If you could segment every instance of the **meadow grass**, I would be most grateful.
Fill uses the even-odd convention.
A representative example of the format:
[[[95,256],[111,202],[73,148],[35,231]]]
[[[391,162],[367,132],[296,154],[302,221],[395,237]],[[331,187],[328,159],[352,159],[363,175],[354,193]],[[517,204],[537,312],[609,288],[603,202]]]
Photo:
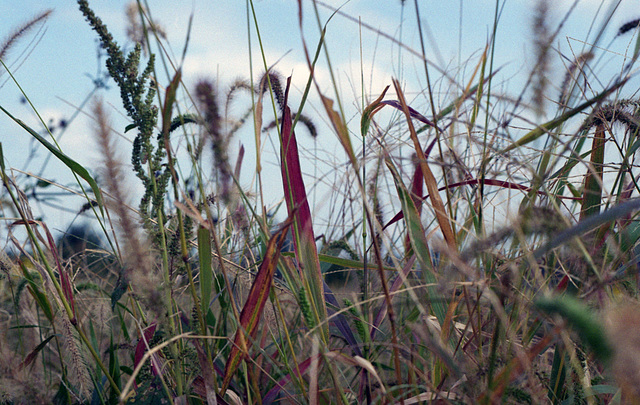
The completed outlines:
[[[9,241],[1,256],[0,399],[5,403],[269,404],[274,403],[497,403],[612,404],[640,402],[640,313],[637,245],[640,237],[635,156],[638,146],[638,99],[622,97],[634,73],[639,46],[613,77],[597,77],[592,66],[603,49],[595,44],[568,62],[563,83],[550,83],[549,74],[558,29],[551,26],[548,1],[536,2],[534,24],[536,61],[521,92],[514,98],[496,91],[495,40],[500,2],[496,2],[495,30],[472,65],[473,74],[463,83],[444,73],[452,94],[445,98],[434,96],[436,66],[425,58],[425,44],[416,52],[388,33],[376,33],[412,53],[424,70],[424,100],[409,98],[402,82],[394,78],[380,94],[366,95],[362,71],[358,120],[347,120],[345,110],[353,101],[343,96],[331,64],[320,7],[358,23],[357,19],[318,1],[308,2],[319,25],[315,44],[301,33],[309,74],[296,106],[291,100],[292,81],[271,68],[266,58],[250,61],[251,77],[235,81],[226,93],[205,77],[192,88],[185,86],[179,64],[161,46],[168,35],[143,2],[128,7],[129,35],[136,47],[126,53],[85,0],[77,4],[105,50],[107,72],[118,87],[129,126],[118,129],[135,135],[128,158],[116,146],[105,102],[93,96],[88,111],[95,123],[92,131],[102,159],[97,176],[65,154],[51,138],[30,127],[0,104],[1,110],[73,172],[85,203],[82,211],[93,216],[97,236],[79,232],[56,241],[44,220],[33,218],[29,197],[7,166],[0,142],[0,172],[3,184],[2,205]],[[335,178],[325,219],[315,215],[309,174],[324,161],[301,147],[296,132],[335,138],[344,152],[344,162],[333,168]],[[266,132],[277,135],[280,179],[263,178],[262,163]],[[246,157],[244,146],[232,154],[229,140],[247,127],[254,136],[256,156]],[[15,30],[0,51],[0,59],[21,36],[48,17],[49,10]],[[265,191],[275,181],[282,183],[282,202],[273,210],[265,206]],[[255,189],[242,188],[239,175],[249,159],[255,160]],[[248,0],[248,30],[255,30],[262,51],[259,17]],[[136,202],[127,188],[130,166],[144,191]],[[250,102],[240,114],[230,112],[230,103],[241,92]],[[421,5],[401,2],[406,13],[415,13],[422,39]],[[320,64],[328,70],[331,83],[319,83],[313,73]],[[632,35],[639,23],[632,20],[619,28],[618,36]],[[321,120],[333,134],[320,134]],[[359,29],[375,30],[362,21]]]

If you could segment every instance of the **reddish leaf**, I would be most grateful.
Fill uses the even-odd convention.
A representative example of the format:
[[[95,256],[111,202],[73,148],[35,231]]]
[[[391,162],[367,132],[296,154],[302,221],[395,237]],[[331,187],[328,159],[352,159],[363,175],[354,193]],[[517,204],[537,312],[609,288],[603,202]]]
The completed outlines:
[[[54,240],[46,224],[39,222],[35,222],[44,229],[50,249],[55,260],[59,275],[62,290],[66,300],[69,304],[71,310],[70,321],[74,325],[76,321],[76,316],[74,296],[70,279],[66,269],[62,266]]]
[[[411,190],[411,198],[417,210],[418,216],[420,216],[422,209],[422,201],[424,178],[419,163],[415,162],[414,174],[413,176]],[[410,239],[410,235],[408,232],[405,236],[405,252],[409,252],[411,245]],[[400,212],[403,213],[402,209]]]
[[[32,364],[35,359],[40,352],[55,335],[51,335],[39,344],[38,344],[36,348],[30,352],[27,356],[18,366],[18,371],[22,370]]]
[[[415,166],[414,175],[412,181],[411,193],[411,197],[419,214],[421,211],[422,205],[423,185],[423,177],[422,172],[418,163],[416,161]]]
[[[293,238],[295,254],[299,264],[303,283],[308,286],[309,298],[311,309],[318,321],[326,319],[326,310],[324,298],[324,287],[314,234],[310,210],[303,179],[295,134],[293,130],[293,125],[290,108],[288,106],[288,96],[292,77],[288,77],[285,91],[281,132],[281,164],[283,187],[289,216],[293,218]],[[321,330],[325,335],[329,334],[325,323]]]
[[[299,239],[294,237],[294,242],[297,259],[301,263],[305,263],[305,257],[300,257],[303,252],[302,247],[297,244],[302,243],[309,246],[305,246],[311,249],[308,253],[317,257],[317,249],[315,249],[315,240],[312,225],[311,215],[306,193],[306,189],[303,181],[296,139],[292,126],[293,124],[291,115],[291,111],[287,104],[291,78],[292,77],[288,77],[287,82],[284,99],[284,112],[282,120],[282,128],[281,132],[282,142],[281,158],[282,162],[281,167],[285,197],[286,202],[289,215],[293,215],[295,228],[299,234]],[[320,269],[319,262],[316,269]]]
[[[243,145],[240,145],[240,150],[239,148],[238,156],[236,162],[234,173],[235,178],[238,179],[240,178],[240,173],[244,156],[245,150]]]
[[[140,338],[136,346],[134,357],[134,368],[138,366],[144,355],[157,327],[157,324],[154,322],[146,328],[143,332],[143,337]],[[153,373],[158,375],[160,370],[158,370],[156,361],[151,361]]]
[[[428,119],[411,107],[407,105],[407,108],[411,117],[417,119],[425,124],[435,128],[440,132],[443,132],[433,122]],[[403,111],[402,105],[399,101],[393,100],[385,100],[380,103],[391,106],[401,111]]]
[[[486,185],[518,190],[529,192],[532,190],[530,187],[506,181],[494,179],[470,179],[459,182],[450,184],[439,188],[438,191],[442,191],[448,188],[449,189],[466,185],[474,185],[482,183]],[[553,195],[544,191],[538,190],[537,193],[541,195],[552,196],[560,199],[575,200],[581,200],[583,197],[559,196]],[[384,225],[383,229],[385,229],[396,222],[402,219],[405,216],[401,210],[386,224]],[[426,195],[420,198],[423,200],[430,196]]]
[[[560,281],[556,287],[555,290],[560,293],[565,292],[566,290],[570,279],[568,275],[565,275]]]
[[[240,324],[236,333],[230,355],[225,366],[225,372],[223,382],[221,389],[221,396],[225,392],[241,360],[248,355],[248,350],[246,342],[247,338],[255,336],[256,331],[271,288],[273,278],[282,246],[286,238],[286,234],[291,224],[290,218],[269,240],[264,258],[249,292],[246,302],[240,314]]]
[[[293,375],[287,374],[277,382],[273,388],[269,390],[263,399],[263,404],[267,405],[272,403],[276,398],[277,396],[291,380]],[[301,374],[298,375],[299,379],[304,374],[311,365],[312,361],[320,359],[320,354],[309,358],[298,364],[295,369]]]

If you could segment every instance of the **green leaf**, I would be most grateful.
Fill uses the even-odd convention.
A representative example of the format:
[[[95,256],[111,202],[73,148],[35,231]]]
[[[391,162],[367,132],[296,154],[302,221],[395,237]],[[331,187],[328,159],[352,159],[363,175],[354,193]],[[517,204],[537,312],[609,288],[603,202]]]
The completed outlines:
[[[601,101],[626,83],[627,79],[626,79],[619,82],[578,106],[577,107],[566,112],[560,116],[539,126],[523,136],[506,148],[499,152],[499,154],[504,154],[519,147],[534,141],[551,130],[556,128],[564,123],[570,118],[582,112],[587,108],[596,103]]]
[[[581,212],[580,218],[583,219],[588,216],[600,213],[600,206],[602,202],[602,192],[601,184],[603,179],[605,148],[605,129],[603,125],[597,125],[595,133],[592,143],[591,156],[591,166],[585,176]]]
[[[378,98],[366,107],[362,115],[361,122],[361,136],[365,137],[367,134],[374,115],[385,106],[381,102],[384,97],[390,86],[386,86],[386,87]]]
[[[612,357],[613,350],[602,328],[602,320],[595,317],[593,309],[577,299],[567,295],[561,295],[557,296],[538,299],[535,303],[536,307],[548,314],[556,314],[566,319],[580,337],[591,349],[596,356],[601,360],[606,362]]]
[[[172,124],[173,124],[171,118],[174,102],[175,104],[177,88],[180,84],[181,80],[181,72],[179,69],[175,74],[172,80],[167,88],[165,102],[162,111],[162,133],[166,136],[170,131]]]
[[[433,267],[425,234],[417,209],[396,168],[391,160],[387,158],[386,163],[393,177],[402,208],[413,251],[420,263],[422,271],[426,280],[430,285],[427,289],[429,296],[433,301],[431,305],[436,317],[441,325],[443,324],[446,316],[446,310],[442,301],[437,298],[438,293],[436,286],[437,282]]]
[[[42,180],[38,180],[35,187],[44,188],[51,186],[52,183],[48,181]]]
[[[137,125],[139,124],[134,123],[132,124],[130,124],[125,127],[124,133],[125,133],[139,126]]]
[[[212,266],[211,245],[209,230],[200,226],[197,232],[200,273],[201,306],[203,314],[207,314],[211,297],[213,278]]]
[[[103,202],[100,190],[96,182],[85,168],[65,154],[30,127],[20,120],[11,115],[7,110],[0,106],[0,109],[14,121],[40,142],[44,146],[70,169],[79,176],[88,182],[93,191],[96,201],[98,202],[101,214],[104,215],[103,206]]]
[[[338,257],[326,254],[318,254],[319,261],[323,263],[327,263],[332,265],[341,266],[345,268],[352,269],[364,269],[364,263],[360,261]],[[387,266],[381,266],[386,271],[396,272],[398,270],[396,268]],[[291,252],[283,252],[281,256],[290,257],[295,257],[295,253]],[[372,262],[368,262],[368,266],[372,266]]]
[[[30,273],[21,261],[19,264],[22,270],[24,276],[27,282],[27,289],[29,293],[33,296],[37,303],[40,308],[44,313],[45,317],[51,322],[55,321],[54,320],[54,313],[46,294],[43,293],[31,273]]]

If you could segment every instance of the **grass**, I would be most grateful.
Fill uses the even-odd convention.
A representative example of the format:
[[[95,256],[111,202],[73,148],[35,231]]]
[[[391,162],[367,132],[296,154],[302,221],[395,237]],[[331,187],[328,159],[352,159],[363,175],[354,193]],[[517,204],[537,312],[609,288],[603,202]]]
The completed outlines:
[[[640,381],[638,243],[640,239],[637,196],[638,100],[628,96],[639,48],[611,78],[595,74],[594,66],[604,48],[596,45],[568,62],[565,77],[556,94],[549,73],[557,31],[551,26],[548,1],[539,1],[535,18],[535,65],[518,97],[498,92],[494,55],[501,3],[496,1],[493,33],[471,66],[473,74],[464,83],[446,75],[453,85],[443,106],[434,94],[436,66],[423,57],[426,45],[414,52],[424,71],[424,99],[410,98],[403,82],[394,78],[383,93],[367,96],[363,86],[358,120],[347,120],[345,110],[353,101],[341,95],[325,34],[330,27],[320,11],[330,7],[319,1],[309,3],[318,26],[317,43],[301,33],[309,74],[298,104],[294,106],[291,81],[269,67],[268,59],[250,60],[251,72],[264,71],[261,77],[237,80],[226,93],[205,77],[191,89],[184,84],[179,62],[164,51],[165,32],[142,2],[128,8],[129,34],[138,44],[126,53],[85,0],[78,0],[80,10],[106,50],[106,69],[119,90],[129,125],[121,129],[134,137],[129,160],[144,191],[134,202],[125,181],[131,174],[116,146],[105,102],[93,95],[89,106],[96,146],[103,159],[96,176],[38,132],[0,105],[3,112],[73,173],[97,235],[74,230],[68,238],[54,239],[45,219],[33,218],[30,198],[7,165],[0,143],[3,212],[9,243],[0,257],[3,324],[0,335],[0,397],[4,403],[222,403],[555,403],[615,404],[640,402]],[[311,170],[325,164],[317,154],[310,158],[297,139],[302,130],[320,138],[319,122],[326,121],[344,152],[344,161],[333,168],[335,179],[325,219],[314,216]],[[265,207],[265,192],[276,179],[263,177],[264,132],[277,133],[282,202],[272,209]],[[241,187],[245,148],[233,153],[229,139],[244,127],[255,133],[255,189]],[[15,30],[4,44],[0,58],[27,32],[48,18],[49,10]],[[260,21],[251,0],[247,2],[249,28],[260,37]],[[237,117],[228,107],[239,92],[251,101]],[[326,63],[332,88],[316,80],[316,67]],[[421,8],[401,2],[407,15],[414,11],[421,34]],[[620,26],[618,36],[635,34],[637,20]],[[401,39],[380,31],[381,36],[405,47]]]

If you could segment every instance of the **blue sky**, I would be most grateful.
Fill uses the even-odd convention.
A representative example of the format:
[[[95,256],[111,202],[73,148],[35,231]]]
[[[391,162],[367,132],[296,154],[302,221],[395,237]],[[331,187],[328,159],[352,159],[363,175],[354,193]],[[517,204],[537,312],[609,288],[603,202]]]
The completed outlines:
[[[34,0],[0,2],[0,38],[47,7],[55,9],[40,31],[34,31],[22,39],[5,60],[29,98],[45,121],[55,124],[71,118],[93,87],[91,75],[97,74],[96,37],[72,1],[43,2]],[[153,17],[167,31],[169,48],[178,60],[184,46],[189,18],[194,17],[187,57],[182,68],[187,88],[201,77],[213,77],[223,91],[236,78],[250,76],[246,2],[238,0],[214,1],[195,0],[178,2],[148,1]],[[358,109],[361,104],[360,72],[364,71],[366,96],[373,100],[394,77],[401,78],[413,107],[428,109],[423,66],[419,59],[371,30],[363,29],[360,36],[358,24],[338,15],[329,22],[326,40],[354,141],[358,140],[359,122]],[[428,59],[460,83],[468,81],[491,34],[496,2],[449,0],[445,1],[419,1]],[[624,65],[625,55],[632,52],[635,40],[632,33],[611,43],[619,26],[640,15],[635,2],[581,0],[555,40],[551,80],[552,86],[559,86],[564,75],[563,55],[570,59],[588,47],[604,17],[615,4],[620,4],[601,43],[596,68],[604,72],[602,77],[609,78]],[[278,61],[277,68],[284,76],[293,75],[292,103],[297,101],[308,75],[297,20],[297,0],[255,0],[254,5],[268,64]],[[532,0],[508,0],[499,2],[502,12],[498,27],[495,66],[502,66],[494,91],[517,98],[533,62],[533,46],[531,34]],[[399,0],[353,0],[349,2],[326,0],[326,4],[335,7],[342,5],[341,11],[405,43],[410,49],[419,50],[420,46],[413,0],[407,1],[403,11]],[[5,116],[0,116],[0,137],[8,167],[39,174],[47,155],[27,134]],[[81,111],[61,137],[60,144],[64,152],[92,171],[99,169],[99,156],[96,152],[89,118]],[[327,163],[327,173],[309,173],[308,188],[313,182],[311,175],[324,178],[328,184],[317,186],[317,200],[322,201],[329,195],[330,183],[342,175],[329,167],[341,164],[345,159],[330,128],[322,123],[317,144],[301,134],[301,146],[309,151],[317,147]],[[5,72],[0,77],[0,105],[36,129],[41,129],[32,110],[21,102],[20,92]],[[124,11],[129,1],[89,1],[95,11],[105,22],[120,44],[126,45]],[[34,211],[45,210],[50,228],[64,229],[82,204],[81,200],[61,196],[58,202],[71,212],[65,212],[34,203]],[[113,106],[109,108],[115,130],[122,134],[127,124],[115,85],[110,81],[108,89],[99,92]],[[241,142],[246,148],[243,185],[251,189],[253,135],[249,132],[239,134],[231,143],[235,151]],[[431,72],[437,105],[444,106],[456,96],[455,87],[432,68]],[[311,53],[316,48],[318,30],[311,2],[304,0],[304,34]],[[51,158],[42,176],[66,185],[71,183],[68,170]],[[325,95],[335,99],[326,63],[323,59],[315,72]],[[560,22],[573,1],[552,0],[553,28]],[[263,69],[254,29],[252,25],[252,52],[255,78]],[[317,96],[313,95],[306,111],[324,119]],[[265,204],[276,204],[280,197],[279,184],[276,180]],[[124,160],[128,162],[131,134],[127,133],[120,143]],[[277,176],[276,157],[273,152],[266,176]],[[323,22],[331,15],[328,8],[319,6]],[[19,171],[14,173],[23,184],[30,184]],[[236,105],[233,111],[240,114],[246,106]],[[130,187],[135,191],[138,186],[132,175]],[[555,97],[558,91],[552,87],[550,97]],[[362,70],[360,62],[361,43],[363,56]]]

